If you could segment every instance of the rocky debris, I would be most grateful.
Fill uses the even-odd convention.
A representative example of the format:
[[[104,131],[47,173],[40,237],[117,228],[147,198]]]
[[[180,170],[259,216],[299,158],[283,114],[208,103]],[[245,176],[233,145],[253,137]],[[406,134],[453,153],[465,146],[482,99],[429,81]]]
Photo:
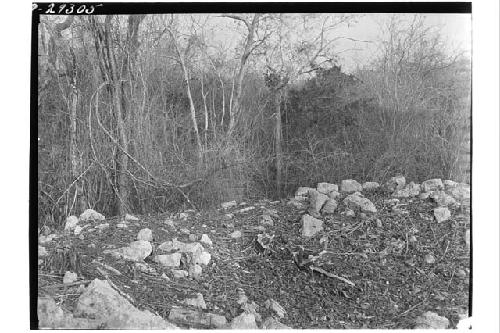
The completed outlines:
[[[126,259],[124,260],[138,261],[142,261],[152,253],[152,246],[150,242],[146,241],[133,241],[129,246],[120,248],[118,249],[106,250],[102,253],[108,253],[116,257]]]
[[[237,291],[237,296],[238,298],[236,302],[238,303],[236,304],[242,305],[248,302],[248,297],[246,295],[244,290],[240,288],[238,288]]]
[[[197,237],[196,235],[191,233],[192,234],[189,234],[188,238],[190,242],[194,242],[197,241]]]
[[[235,212],[240,214],[242,213],[245,213],[255,209],[255,207],[253,206],[248,206],[250,207],[246,207],[241,209]]]
[[[406,180],[404,176],[395,176],[386,182],[385,187],[386,187],[388,191],[393,192],[400,190],[404,188],[406,184]]]
[[[466,205],[470,205],[470,187],[466,184],[456,184],[458,185],[448,190],[448,192],[453,198],[457,200],[461,203]]]
[[[122,222],[119,223],[115,226],[118,228],[128,228],[128,225],[126,223]]]
[[[135,221],[133,222],[139,221],[139,218],[136,217],[132,215],[127,213],[124,218],[126,222],[127,221]]]
[[[375,206],[369,199],[353,194],[351,194],[344,199],[344,204],[349,208],[355,210],[360,210],[361,212],[368,213],[376,213],[377,211],[376,207]]]
[[[80,221],[95,220],[105,220],[105,216],[91,209],[87,209],[80,215],[79,219]]]
[[[191,233],[189,229],[185,228],[182,228],[178,231],[180,231],[180,233],[187,235],[189,235]]]
[[[112,329],[174,329],[178,327],[146,310],[142,312],[136,308],[126,299],[110,286],[108,282],[94,279],[82,295],[78,299],[74,313],[74,317],[83,317],[95,319],[99,322],[99,328]]]
[[[315,235],[319,232],[323,230],[323,221],[315,218],[307,214],[306,214],[302,216],[302,236],[305,237],[311,237]]]
[[[311,190],[310,192],[309,190],[309,207],[308,211],[310,215],[318,217],[320,214],[321,209],[325,203],[328,199],[328,196],[319,192],[315,190]]]
[[[192,263],[195,264],[204,265],[208,265],[211,259],[211,255],[207,252],[202,250],[200,251],[192,252]]]
[[[465,278],[467,277],[467,273],[462,269],[458,269],[455,275],[460,278]]]
[[[257,309],[260,307],[254,302],[250,302],[252,303],[245,303],[241,305],[241,308],[244,312],[245,313],[254,315],[255,319],[256,322],[260,323],[262,320],[261,316],[257,311]]]
[[[347,208],[349,209],[346,209],[344,213],[346,217],[355,217],[356,214],[355,214],[354,210]]]
[[[400,215],[408,215],[409,213],[409,211],[401,208],[402,205],[396,205],[391,208],[391,209],[393,213]]]
[[[415,235],[413,235],[409,237],[408,241],[412,243],[417,241],[417,239]]]
[[[337,191],[333,191],[329,193],[328,196],[331,199],[335,200],[342,195]]]
[[[286,313],[285,309],[276,301],[273,299],[268,299],[264,304],[265,307],[275,312],[279,318],[284,318],[284,317]]]
[[[197,264],[194,264],[190,266],[188,270],[189,277],[190,277],[196,280],[200,278],[202,274],[202,268],[201,266]]]
[[[385,204],[391,207],[397,205],[400,201],[400,200],[396,198],[391,198],[393,199],[387,199],[383,201],[384,203]]]
[[[293,206],[297,209],[301,210],[307,208],[307,204],[306,204],[305,200],[302,199],[292,198],[286,203],[289,205]]]
[[[224,209],[228,209],[237,205],[236,201],[234,199],[233,201],[225,202],[221,203],[221,207]]]
[[[69,284],[75,282],[77,279],[77,273],[72,272],[70,271],[66,271],[63,278],[63,284]]]
[[[90,319],[78,318],[74,318],[72,314],[64,312],[61,307],[56,304],[54,299],[50,297],[42,297],[37,299],[37,306],[38,324],[40,329],[97,329],[100,323],[99,321]]]
[[[432,192],[423,192],[419,194],[419,199],[424,200],[428,199],[431,196]]]
[[[270,217],[279,218],[278,211],[276,209],[272,208],[263,208],[263,210],[262,214],[265,215],[269,215]]]
[[[441,179],[430,179],[425,181],[421,184],[423,192],[428,192],[440,190],[444,189],[444,186]]]
[[[49,254],[45,247],[39,245],[38,248],[38,257],[43,257],[48,255]]]
[[[366,182],[362,184],[362,189],[366,191],[369,191],[374,190],[380,187],[379,183],[375,182]]]
[[[83,228],[82,227],[77,225],[74,229],[74,235],[78,235],[82,232]]]
[[[447,220],[451,217],[451,214],[448,208],[444,207],[439,207],[434,209],[434,216],[437,222],[439,223],[443,222]]]
[[[109,228],[109,223],[103,223],[98,225],[97,224],[96,229],[98,229],[100,231],[104,231],[102,230]]]
[[[230,324],[230,328],[233,329],[258,329],[258,327],[256,323],[256,319],[254,314],[248,313],[243,312],[243,313],[233,319]]]
[[[464,235],[464,240],[466,244],[467,247],[470,248],[470,229],[467,229]]]
[[[410,197],[410,193],[408,188],[402,188],[404,189],[395,190],[397,191],[393,192],[392,196],[396,198],[406,198]]]
[[[271,216],[266,214],[263,214],[260,219],[259,223],[263,225],[272,226],[274,225],[274,222]]]
[[[421,185],[413,182],[411,182],[407,185],[407,189],[408,187],[410,197],[415,197],[419,195],[421,191]]]
[[[151,274],[155,274],[156,272],[156,270],[152,267],[151,267],[147,264],[143,262],[138,262],[134,263],[134,268],[144,273]]]
[[[308,196],[309,191],[314,190],[316,190],[310,187],[300,187],[296,190],[295,194],[295,198],[299,200],[306,200]]]
[[[66,231],[70,231],[74,230],[78,223],[79,219],[75,216],[68,216],[66,219],[65,226],[64,230]]]
[[[164,222],[166,225],[173,229],[175,228],[175,223],[171,218],[167,218]]]
[[[202,234],[200,241],[200,242],[210,246],[212,246],[213,243],[209,236],[206,234]]]
[[[337,202],[333,199],[327,199],[327,200],[323,206],[322,210],[322,213],[327,214],[333,214],[335,211],[338,205]]]
[[[348,179],[346,180],[342,180],[340,188],[341,193],[342,192],[350,193],[354,192],[359,191],[361,192],[363,189],[362,185],[358,182],[356,180]]]
[[[327,194],[333,191],[338,191],[338,186],[335,184],[328,183],[324,182],[320,183],[318,183],[317,186],[316,190],[320,193],[325,194]]]
[[[376,219],[375,221],[377,228],[382,228],[383,226],[382,221],[380,219]]]
[[[443,181],[444,189],[447,191],[457,186],[458,184],[457,182],[450,180],[445,180]]]
[[[230,236],[230,237],[234,239],[241,238],[242,236],[242,235],[241,231],[237,230],[233,232],[232,232]]]
[[[49,243],[49,242],[53,241],[53,239],[57,238],[57,235],[55,234],[51,234],[46,236],[44,235],[40,235],[38,239],[38,242],[41,244]]]
[[[178,219],[182,220],[186,220],[189,216],[189,212],[187,210],[186,212],[182,212],[178,214]]]
[[[197,327],[213,328],[220,329],[226,328],[227,324],[227,319],[223,316],[211,313],[205,313],[198,310],[179,308],[181,307],[173,307],[170,311],[168,319],[170,321],[181,325],[185,325]]]
[[[427,264],[434,264],[436,260],[434,256],[431,254],[426,254],[424,257],[424,262]]]
[[[137,240],[141,241],[146,241],[150,242],[153,240],[153,236],[152,232],[153,231],[148,228],[144,228],[140,230],[137,236]]]
[[[202,294],[201,293],[197,293],[195,297],[191,298],[185,299],[183,303],[189,306],[193,306],[200,309],[206,309],[207,307],[204,299]]]
[[[262,324],[262,329],[291,329],[291,328],[279,322],[279,321],[272,317],[267,317]]]
[[[449,324],[449,322],[447,318],[439,316],[438,314],[433,312],[428,311],[419,316],[415,321],[415,325],[414,329],[444,329],[448,328]]]
[[[177,279],[182,278],[184,278],[188,277],[189,273],[187,271],[183,270],[172,270],[173,277]]]
[[[163,266],[168,267],[178,267],[180,266],[181,258],[181,253],[177,252],[175,253],[170,254],[156,255],[153,259],[153,260]]]
[[[455,205],[457,204],[456,200],[451,196],[447,194],[443,191],[434,191],[430,196],[430,197],[433,201],[437,203],[438,206],[445,207]]]

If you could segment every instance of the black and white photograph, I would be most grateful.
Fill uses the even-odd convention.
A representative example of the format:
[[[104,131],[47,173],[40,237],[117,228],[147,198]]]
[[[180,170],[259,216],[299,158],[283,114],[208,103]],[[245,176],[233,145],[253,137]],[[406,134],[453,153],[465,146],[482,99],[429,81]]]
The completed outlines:
[[[472,236],[473,142],[473,27],[474,9],[470,2],[366,3],[32,3],[31,49],[30,245],[30,329],[240,329],[374,329],[474,329],[476,276],[473,271]]]

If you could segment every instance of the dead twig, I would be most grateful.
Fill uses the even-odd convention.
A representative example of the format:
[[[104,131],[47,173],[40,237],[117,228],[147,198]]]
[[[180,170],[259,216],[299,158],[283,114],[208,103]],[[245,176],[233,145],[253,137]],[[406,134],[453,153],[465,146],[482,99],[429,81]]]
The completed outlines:
[[[348,285],[355,286],[355,284],[351,281],[347,279],[334,274],[328,272],[318,267],[312,266],[310,266],[311,271],[315,271],[322,274],[326,275],[327,277],[334,278],[338,279],[348,284]]]

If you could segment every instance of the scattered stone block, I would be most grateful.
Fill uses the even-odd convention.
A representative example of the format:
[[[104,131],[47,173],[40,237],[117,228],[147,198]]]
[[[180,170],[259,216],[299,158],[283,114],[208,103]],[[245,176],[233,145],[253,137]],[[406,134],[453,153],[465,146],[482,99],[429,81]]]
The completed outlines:
[[[447,220],[451,217],[451,214],[448,208],[444,207],[439,207],[434,209],[434,216],[437,222],[439,223],[443,222]]]
[[[95,220],[105,220],[105,216],[91,209],[87,209],[80,215],[79,219],[80,221]]]
[[[323,194],[327,194],[333,191],[338,191],[338,186],[335,184],[328,183],[326,182],[321,182],[323,183],[318,183],[317,186],[316,190],[321,193]]]
[[[140,230],[137,237],[137,240],[142,241],[146,241],[150,242],[153,240],[153,236],[152,232],[153,231],[148,228],[144,228]]]
[[[348,179],[346,180],[342,180],[341,184],[340,189],[341,192],[352,193],[357,191],[361,192],[363,189],[362,185],[358,182],[356,180]]]
[[[311,237],[323,230],[323,221],[315,218],[307,214],[306,214],[302,216],[302,236],[305,237]]]
[[[423,192],[428,192],[442,190],[444,189],[444,186],[441,179],[430,179],[425,181],[421,184]]]
[[[448,328],[449,324],[449,320],[447,318],[440,316],[437,314],[433,312],[428,311],[419,316],[415,321],[415,329],[444,329]]]

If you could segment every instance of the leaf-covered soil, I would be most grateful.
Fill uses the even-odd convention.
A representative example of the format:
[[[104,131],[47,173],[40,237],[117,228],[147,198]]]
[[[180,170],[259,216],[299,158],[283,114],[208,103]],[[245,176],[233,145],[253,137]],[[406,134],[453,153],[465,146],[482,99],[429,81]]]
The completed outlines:
[[[281,323],[293,328],[412,328],[416,317],[427,311],[432,311],[448,318],[452,328],[456,325],[460,314],[467,313],[469,298],[469,274],[470,254],[464,240],[465,231],[470,227],[470,213],[467,207],[452,210],[452,218],[439,224],[433,218],[434,203],[416,198],[400,200],[408,214],[394,213],[389,205],[383,202],[390,197],[381,191],[363,193],[377,206],[378,213],[364,217],[347,217],[340,213],[346,210],[341,201],[335,214],[323,217],[325,230],[309,240],[301,236],[301,216],[305,213],[284,202],[251,202],[231,208],[189,213],[185,220],[174,215],[138,216],[141,220],[129,223],[128,229],[116,227],[122,219],[114,218],[89,224],[97,225],[105,221],[111,226],[101,231],[82,232],[83,240],[73,235],[67,235],[44,245],[50,254],[39,264],[38,277],[39,296],[51,295],[67,310],[71,311],[82,290],[76,285],[62,286],[62,275],[67,270],[77,270],[83,282],[104,277],[97,261],[117,269],[121,274],[108,274],[107,278],[140,309],[147,309],[167,319],[172,306],[186,307],[181,301],[197,292],[202,293],[209,312],[225,315],[229,322],[242,311],[237,303],[239,289],[243,289],[249,300],[260,306],[257,311],[264,318],[272,314],[263,304],[269,298],[276,300],[287,312]],[[103,254],[104,249],[123,247],[136,239],[138,231],[147,227],[153,231],[153,247],[173,238],[189,243],[188,234],[180,232],[184,227],[199,238],[205,232],[213,242],[213,246],[203,245],[213,257],[198,281],[188,278],[174,279],[170,270],[146,258],[146,262],[156,270],[156,274],[146,274],[134,269],[133,263]],[[274,237],[266,250],[260,247],[256,240],[262,214],[265,209],[275,209],[274,226],[266,226],[266,234]],[[323,255],[314,265],[329,273],[353,282],[354,286],[340,279],[312,270],[306,265],[300,265],[301,260],[324,250]],[[242,231],[242,237],[234,240],[230,235],[236,230]],[[431,254],[436,260],[431,264],[425,262],[424,257]],[[250,205],[256,208],[242,213],[237,211]],[[164,222],[172,216],[174,228]],[[235,214],[233,218],[227,217],[227,213]],[[169,278],[161,277],[164,272]]]

